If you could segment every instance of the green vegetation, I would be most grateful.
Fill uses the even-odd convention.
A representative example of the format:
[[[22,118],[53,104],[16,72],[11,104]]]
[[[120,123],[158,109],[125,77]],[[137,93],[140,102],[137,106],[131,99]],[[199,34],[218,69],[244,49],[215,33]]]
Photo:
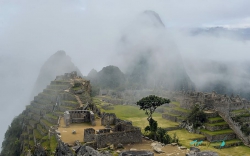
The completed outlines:
[[[200,105],[194,105],[194,106],[191,111],[189,117],[188,115],[187,120],[191,123],[193,123],[194,128],[198,128],[198,127],[203,125],[207,120],[206,114],[201,109],[199,106]]]
[[[58,117],[51,114],[46,114],[47,117],[55,119],[58,119]]]
[[[246,136],[250,135],[250,125],[248,123],[244,123],[241,128],[242,131]]]
[[[217,121],[225,121],[220,117],[215,117],[213,118],[208,118],[208,121],[212,122]]]
[[[56,149],[57,145],[57,141],[55,136],[53,136],[55,135],[51,136],[50,141],[50,146],[51,152],[54,152]]]
[[[166,103],[168,103],[171,101],[168,99],[162,98],[154,95],[150,95],[148,96],[143,98],[137,102],[136,103],[139,107],[140,105],[140,109],[144,110],[146,115],[148,116],[147,119],[149,123],[149,125],[144,128],[145,132],[149,132],[147,136],[152,139],[163,142],[164,143],[170,143],[171,139],[166,130],[160,127],[158,127],[158,125],[157,121],[152,118],[153,113],[155,112],[156,108]]]
[[[40,140],[43,136],[42,136],[36,128],[35,130],[34,128],[33,133],[36,139]]]
[[[37,124],[37,128],[43,132],[45,134],[48,132],[41,126],[43,125]]]
[[[20,155],[20,148],[21,144],[19,139],[21,135],[22,131],[22,118],[20,117],[15,117],[12,122],[5,134],[4,139],[4,141],[2,143],[2,150],[0,155],[7,156],[16,155]]]
[[[135,106],[127,105],[114,105],[114,110],[100,110],[103,112],[112,113],[116,113],[117,117],[118,117],[124,120],[129,120],[133,122],[133,125],[137,126],[143,129],[148,125],[147,117],[146,116],[144,111],[143,110],[139,110],[139,107]],[[178,126],[178,123],[166,120],[167,119],[163,119],[161,114],[159,113],[154,113],[153,116],[154,119],[157,120],[159,126],[162,127],[166,128],[167,127],[173,127]]]
[[[212,126],[216,126],[225,125],[229,125],[225,122],[218,122],[220,123],[207,124],[205,125]]]
[[[144,110],[146,115],[148,116],[147,120],[150,121],[151,118],[152,120],[152,115],[157,107],[158,107],[164,104],[169,103],[170,103],[170,100],[165,98],[159,97],[154,95],[150,95],[146,97],[145,97],[140,100],[136,102],[136,105],[140,106],[140,109]]]
[[[46,125],[50,127],[50,126],[54,125],[52,124],[46,120],[45,119],[41,119],[42,122],[46,124]]]

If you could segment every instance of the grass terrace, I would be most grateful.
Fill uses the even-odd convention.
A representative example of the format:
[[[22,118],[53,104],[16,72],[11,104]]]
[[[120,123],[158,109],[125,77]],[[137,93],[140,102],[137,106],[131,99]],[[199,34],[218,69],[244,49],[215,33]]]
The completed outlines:
[[[114,105],[114,110],[100,110],[103,112],[112,113],[116,113],[117,117],[118,117],[124,120],[129,120],[133,122],[133,125],[140,127],[143,129],[148,125],[147,116],[143,110],[139,110],[139,107],[126,105]],[[170,121],[167,120],[162,118],[162,114],[158,113],[154,113],[153,116],[154,120],[156,120],[157,121],[159,126],[164,128],[169,127],[173,127],[178,126],[178,123]]]
[[[216,131],[211,131],[203,129],[199,131],[201,131],[201,132],[211,135],[218,135],[223,134],[234,133],[233,130],[229,129],[222,130]]]
[[[50,126],[54,125],[52,124],[46,120],[45,119],[41,119],[42,122],[46,124],[46,125],[50,127]]]
[[[209,124],[209,123],[205,125],[214,126],[227,125],[229,125],[225,122],[217,122],[219,123],[215,123]]]
[[[41,140],[43,136],[42,136],[36,128],[35,130],[34,128],[33,133],[36,139],[40,140],[40,138]]]
[[[46,116],[50,118],[57,119],[59,117],[52,115],[54,114],[46,114]]]

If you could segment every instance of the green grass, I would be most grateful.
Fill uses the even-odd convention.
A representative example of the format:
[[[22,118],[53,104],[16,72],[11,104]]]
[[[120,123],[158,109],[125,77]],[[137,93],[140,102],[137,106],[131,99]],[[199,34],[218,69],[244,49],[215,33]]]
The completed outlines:
[[[231,111],[234,113],[243,113],[248,111],[245,109],[239,109],[241,110],[237,110]]]
[[[47,132],[40,124],[37,124],[37,129],[38,127],[41,131],[42,129],[42,131],[45,135]]]
[[[229,125],[225,122],[218,122],[220,123],[207,124],[205,125],[212,126],[216,126],[225,125]]]
[[[147,116],[143,110],[139,110],[139,107],[134,106],[122,105],[114,105],[114,110],[102,110],[102,112],[113,113],[115,113],[119,118],[124,120],[128,120],[132,121],[134,126],[137,126],[143,129],[148,125]],[[178,123],[167,120],[162,118],[162,114],[158,113],[154,113],[153,116],[154,120],[156,120],[157,121],[159,126],[164,128],[169,127],[173,127],[178,126]]]
[[[192,111],[188,110],[187,110],[180,107],[177,107],[173,108],[173,109],[184,112],[189,113]]]
[[[178,108],[180,105],[180,103],[175,101],[171,101],[170,103],[176,105]]]
[[[46,150],[50,150],[50,143],[47,139],[47,141],[45,141],[42,143],[42,147]]]
[[[46,114],[46,116],[50,117],[48,118],[58,119],[58,117],[51,114]]]
[[[76,90],[80,90],[82,88],[80,87],[72,87],[72,89],[76,91]]]
[[[30,140],[29,143],[30,146],[34,146],[35,145],[33,140]]]
[[[223,134],[234,133],[233,130],[229,129],[216,131],[203,130],[205,129],[201,130],[201,132],[211,135],[218,135]]]
[[[139,109],[139,108],[135,106],[119,105],[115,105],[113,110],[102,110],[103,112],[116,113],[117,117],[118,117],[125,120],[129,120],[133,122],[133,125],[137,126],[142,128],[142,129],[148,125],[148,121],[146,120],[147,116],[146,116],[144,111],[140,110]],[[202,151],[207,150],[218,152],[220,156],[227,156],[231,155],[244,156],[250,155],[245,153],[250,153],[250,148],[249,148],[245,146],[240,146],[222,149],[221,150],[217,149],[216,149],[210,145],[209,147],[207,146],[199,146],[199,147]],[[190,146],[190,142],[195,138],[204,138],[204,135],[198,134],[190,133],[184,129],[179,129],[181,130],[168,131],[168,134],[172,137],[174,133],[176,133],[179,139],[181,144],[189,148]],[[160,113],[154,113],[153,118],[157,121],[159,126],[162,127],[173,127],[178,125],[178,123],[173,122],[163,119],[162,118]],[[209,118],[209,120],[214,121],[222,119],[221,117],[218,117],[214,118]],[[219,132],[221,133],[230,133],[233,131],[229,129],[230,130],[225,130]],[[234,142],[238,141],[236,139],[234,140],[226,141],[226,143]],[[179,102],[170,102],[172,103],[178,106],[179,106]],[[204,141],[205,145],[209,142],[205,141]],[[95,101],[99,99],[94,97]]]
[[[209,121],[212,121],[223,120],[221,117],[216,117],[212,118],[208,118]]]
[[[36,139],[40,140],[43,136],[42,136],[36,128],[35,130],[34,128],[33,133]]]
[[[65,112],[63,112],[58,111],[54,113],[58,114],[63,115],[64,113]]]
[[[100,99],[96,97],[94,97],[93,99],[92,97],[92,102],[96,105],[100,105],[101,103],[101,99]]]
[[[176,117],[180,117],[180,115],[178,115],[167,112],[168,113],[164,113],[164,114],[168,114],[168,115]]]
[[[64,101],[65,103],[78,104],[78,102],[76,101]]]
[[[57,146],[57,141],[55,136],[51,136],[50,141],[50,148],[51,152],[55,151]]]
[[[46,120],[45,119],[41,119],[41,121],[45,123],[46,125],[50,126],[54,125],[52,124]]]

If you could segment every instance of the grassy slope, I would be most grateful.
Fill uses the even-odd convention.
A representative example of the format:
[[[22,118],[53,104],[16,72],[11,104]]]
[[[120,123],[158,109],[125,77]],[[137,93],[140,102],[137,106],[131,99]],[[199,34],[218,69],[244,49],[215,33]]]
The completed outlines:
[[[146,119],[147,116],[145,115],[144,111],[138,109],[140,108],[135,106],[121,105],[114,105],[114,110],[102,110],[102,111],[110,113],[116,113],[116,115],[120,118],[125,120],[129,120],[133,122],[133,125],[143,128],[148,125],[148,123]],[[250,148],[249,148],[245,146],[240,146],[222,149],[221,150],[213,148],[213,146],[219,144],[217,143],[213,143],[208,146],[208,142],[204,141],[205,146],[201,146],[199,147],[202,151],[207,150],[211,150],[217,152],[222,156],[229,156],[227,155],[236,156],[250,156],[250,152]],[[175,132],[176,133],[179,139],[181,144],[187,147],[190,147],[190,142],[195,138],[204,138],[204,136],[200,134],[196,134],[190,133],[184,129],[179,130],[169,131],[170,136],[173,136]],[[163,119],[162,118],[160,113],[154,113],[153,118],[158,121],[159,126],[162,127],[172,127],[178,125],[178,123]],[[98,102],[100,104],[102,103],[96,97],[94,102]],[[176,102],[171,102],[177,105],[180,105]]]
[[[129,120],[133,122],[133,125],[137,126],[142,128],[142,129],[148,125],[147,116],[146,116],[144,111],[143,110],[139,110],[139,107],[134,106],[120,105],[115,105],[114,108],[114,110],[102,110],[102,111],[110,113],[116,113],[116,115],[120,118],[124,120]],[[170,121],[168,121],[162,118],[160,113],[154,113],[153,118],[158,121],[158,125],[161,127],[165,128],[166,127],[170,127],[177,126],[178,124],[178,123]]]

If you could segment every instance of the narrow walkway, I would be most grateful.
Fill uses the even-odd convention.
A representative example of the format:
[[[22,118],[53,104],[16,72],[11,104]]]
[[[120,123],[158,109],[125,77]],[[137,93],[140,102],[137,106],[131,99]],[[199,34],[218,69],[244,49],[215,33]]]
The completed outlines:
[[[235,133],[238,137],[244,144],[245,145],[249,147],[250,147],[249,143],[248,142],[248,138],[245,136],[244,135],[240,129],[240,128],[235,125],[234,124],[234,123],[230,117],[229,117],[224,113],[217,108],[218,112],[219,115],[227,122],[229,126]]]
[[[83,107],[84,105],[80,99],[78,95],[75,95],[76,98],[78,103],[80,104],[80,107]]]

